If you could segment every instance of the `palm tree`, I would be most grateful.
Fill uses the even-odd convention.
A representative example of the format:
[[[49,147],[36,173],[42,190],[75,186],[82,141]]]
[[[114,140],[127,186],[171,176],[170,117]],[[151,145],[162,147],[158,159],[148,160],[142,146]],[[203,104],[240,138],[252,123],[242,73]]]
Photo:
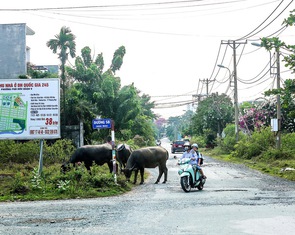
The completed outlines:
[[[63,96],[63,102],[64,122],[64,126],[66,121],[65,116],[66,118],[65,111],[66,91],[65,92],[66,87],[65,66],[66,62],[68,59],[69,53],[72,58],[75,57],[76,49],[76,45],[75,40],[76,36],[71,32],[70,28],[63,26],[61,29],[59,34],[55,35],[55,39],[50,39],[46,44],[53,52],[54,54],[58,54],[58,58],[60,59],[61,63],[60,67],[61,73],[62,86]]]
[[[122,46],[118,48],[115,52],[113,56],[112,63],[110,68],[113,73],[115,74],[116,71],[120,69],[123,63],[123,58],[126,52],[126,50],[124,46]]]

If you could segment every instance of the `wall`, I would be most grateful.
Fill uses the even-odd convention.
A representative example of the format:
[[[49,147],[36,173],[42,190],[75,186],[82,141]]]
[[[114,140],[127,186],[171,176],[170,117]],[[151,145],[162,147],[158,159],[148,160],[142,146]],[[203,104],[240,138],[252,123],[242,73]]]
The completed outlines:
[[[18,78],[19,75],[23,75],[27,73],[26,70],[26,24],[23,23],[19,24],[0,24],[0,79],[13,79]]]

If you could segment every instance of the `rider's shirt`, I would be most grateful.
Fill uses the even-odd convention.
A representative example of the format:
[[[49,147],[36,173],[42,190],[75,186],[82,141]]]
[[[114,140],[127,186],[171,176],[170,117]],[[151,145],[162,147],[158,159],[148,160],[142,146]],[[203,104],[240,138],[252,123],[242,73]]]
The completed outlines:
[[[192,156],[191,152],[189,152],[185,151],[180,159],[187,158],[191,158]]]
[[[191,156],[195,158],[195,160],[191,160],[190,164],[194,165],[198,165],[199,158],[199,154],[198,150],[197,152],[192,149],[190,152],[191,155],[193,155]]]

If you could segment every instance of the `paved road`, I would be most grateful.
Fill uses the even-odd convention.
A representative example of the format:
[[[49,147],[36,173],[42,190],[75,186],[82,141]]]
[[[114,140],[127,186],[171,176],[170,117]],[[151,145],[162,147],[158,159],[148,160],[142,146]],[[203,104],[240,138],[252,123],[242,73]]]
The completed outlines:
[[[224,234],[241,234],[274,235],[294,234],[295,228],[295,183],[264,175],[239,165],[220,162],[208,157],[204,158],[206,162],[203,169],[208,178],[203,191],[194,190],[189,193],[183,192],[180,186],[177,172],[178,168],[174,156],[178,157],[182,154],[170,154],[168,165],[169,172],[167,184],[153,184],[157,177],[158,168],[150,170],[151,176],[148,181],[126,194],[121,196],[94,199],[28,202],[0,203],[0,234],[17,235],[34,234],[38,235],[49,234],[81,234],[85,235],[100,234]],[[165,140],[161,144],[167,148],[171,147]]]

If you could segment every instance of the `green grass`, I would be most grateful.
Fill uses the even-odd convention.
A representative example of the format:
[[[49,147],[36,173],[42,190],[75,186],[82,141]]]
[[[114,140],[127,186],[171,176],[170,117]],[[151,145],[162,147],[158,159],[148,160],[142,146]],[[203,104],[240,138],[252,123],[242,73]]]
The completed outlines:
[[[225,154],[218,148],[214,148],[216,149],[208,150],[203,150],[203,154],[219,160],[246,165],[250,168],[254,169],[266,174],[274,176],[279,177],[293,181],[295,181],[295,171],[283,171],[282,169],[288,168],[292,168],[295,169],[295,159],[282,159],[266,158],[256,157],[249,160],[240,158],[234,157],[229,154]]]
[[[82,165],[77,168],[73,168],[65,174],[60,172],[60,165],[58,164],[43,167],[43,171],[41,177],[39,176],[37,168],[38,164],[34,164],[15,164],[7,165],[0,169],[0,201],[23,201],[46,200],[85,198],[89,198],[113,196],[125,193],[131,190],[136,185],[129,183],[133,181],[134,174],[133,172],[130,182],[127,183],[124,174],[117,174],[117,185],[115,182],[113,174],[109,173],[108,167],[106,165],[100,166],[92,166],[90,175],[86,168]],[[145,173],[145,178],[147,178],[149,174]]]

